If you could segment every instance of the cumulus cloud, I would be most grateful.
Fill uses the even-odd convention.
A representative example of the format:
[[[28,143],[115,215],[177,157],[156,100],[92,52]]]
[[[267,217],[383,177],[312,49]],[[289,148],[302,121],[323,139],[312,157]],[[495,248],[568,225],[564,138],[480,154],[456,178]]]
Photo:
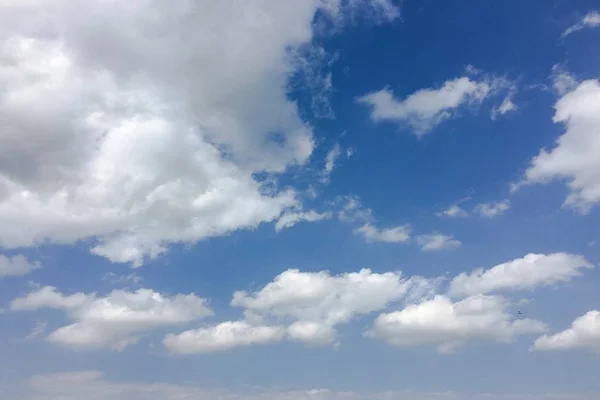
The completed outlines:
[[[490,218],[490,219],[498,216],[502,214],[510,209],[510,201],[508,200],[498,202],[486,203],[479,204],[475,207],[474,212],[478,213],[481,217]]]
[[[545,183],[556,180],[566,181],[570,192],[564,203],[565,206],[573,207],[582,213],[586,213],[595,205],[600,202],[600,147],[600,115],[597,111],[600,107],[600,82],[596,80],[588,80],[580,83],[577,87],[560,98],[555,106],[554,122],[564,124],[566,133],[559,137],[553,149],[542,149],[538,155],[533,158],[523,180],[515,186],[515,190],[524,185]]]
[[[593,310],[574,320],[570,328],[553,335],[545,335],[537,339],[534,344],[534,349],[542,351],[546,351],[583,350],[587,350],[600,355],[600,311]]]
[[[186,331],[179,334],[169,334],[164,338],[163,343],[170,351],[180,354],[199,354],[230,350],[237,347],[271,343],[282,340],[285,334],[285,328],[281,326],[254,326],[245,321],[227,321],[211,327],[195,329]]]
[[[11,302],[11,311],[31,311],[47,308],[63,310],[74,323],[57,329],[50,333],[47,339],[52,342],[78,349],[89,349],[106,348],[121,350],[131,344],[136,343],[141,333],[161,327],[176,326],[195,321],[213,314],[207,306],[207,301],[193,294],[169,296],[161,294],[149,289],[140,289],[134,292],[116,289],[103,298],[93,293],[77,293],[70,295],[64,295],[52,287],[43,287]]]
[[[580,31],[584,29],[591,29],[595,28],[600,27],[600,12],[592,11],[587,14],[577,23],[571,26],[562,33],[563,38],[575,32]]]
[[[541,254],[535,254],[531,253],[521,258],[497,265],[487,270],[480,268],[470,273],[461,273],[452,280],[449,291],[453,295],[464,295],[485,294],[505,290],[532,290],[541,286],[547,286],[563,282],[567,282],[581,275],[584,270],[593,268],[593,265],[582,256],[565,253]]]
[[[400,311],[380,314],[376,319],[372,328],[365,333],[369,337],[382,340],[394,346],[402,347],[417,346],[437,346],[438,350],[444,353],[453,352],[468,341],[475,340],[482,340],[509,343],[517,336],[525,334],[540,333],[546,330],[545,325],[539,321],[527,319],[513,319],[511,314],[507,310],[509,304],[503,297],[493,296],[477,295],[455,302],[445,296],[438,295],[434,298],[420,303],[410,305]]]
[[[366,223],[366,224],[354,230],[354,233],[363,237],[368,242],[400,243],[407,242],[410,238],[411,230],[410,225],[404,225],[392,228],[378,228],[370,223]]]
[[[322,322],[306,321],[296,321],[287,328],[288,336],[291,340],[302,342],[308,345],[319,346],[328,345],[336,343],[336,331],[332,326]]]
[[[170,243],[196,241],[276,220],[283,211],[299,202],[293,189],[279,190],[257,179],[256,172],[280,173],[295,165],[305,165],[314,148],[313,130],[300,118],[296,105],[287,96],[289,76],[300,66],[290,50],[310,45],[313,37],[313,19],[320,9],[334,19],[345,19],[348,3],[336,0],[250,2],[235,7],[229,2],[175,0],[168,4],[155,0],[116,3],[99,0],[52,1],[32,0],[0,3],[0,118],[3,122],[0,162],[0,247],[15,248],[47,242],[70,243],[87,238],[99,239],[92,251],[115,262],[130,262],[137,266],[167,250]],[[375,2],[351,1],[352,5],[372,12],[374,16],[389,15],[396,8],[387,0]]]
[[[439,88],[420,89],[403,99],[396,98],[390,89],[386,88],[363,96],[358,99],[359,103],[364,104],[370,107],[372,120],[377,122],[388,121],[406,124],[411,127],[414,133],[418,136],[424,135],[441,122],[451,117],[462,106],[468,104],[480,104],[492,90],[492,83],[486,80],[477,81],[467,77],[462,77],[447,81]]]
[[[463,244],[458,240],[454,239],[454,237],[450,235],[446,235],[439,233],[433,233],[431,234],[421,235],[417,237],[417,243],[421,246],[421,250],[427,252],[434,251],[438,251],[448,249],[454,249],[459,247]]]
[[[250,293],[241,291],[234,294],[231,304],[236,307],[244,308],[246,313],[254,317],[289,321],[288,334],[291,339],[314,345],[319,344],[330,344],[335,342],[335,326],[348,323],[355,318],[383,309],[392,302],[413,296],[420,297],[425,296],[434,289],[436,283],[420,277],[403,278],[400,272],[374,273],[367,268],[355,273],[346,273],[333,276],[326,271],[314,272],[302,272],[298,270],[288,270],[279,275],[272,281],[256,292]]]
[[[0,278],[4,277],[15,276],[22,276],[27,275],[36,269],[38,269],[41,267],[39,262],[33,262],[29,260],[26,256],[22,255],[16,255],[11,257],[7,257],[0,254]]]

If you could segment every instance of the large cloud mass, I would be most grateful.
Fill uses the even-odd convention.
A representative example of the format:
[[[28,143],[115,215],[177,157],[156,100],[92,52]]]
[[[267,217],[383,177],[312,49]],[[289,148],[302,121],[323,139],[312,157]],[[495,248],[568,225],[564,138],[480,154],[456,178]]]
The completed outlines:
[[[559,137],[553,149],[543,149],[532,160],[523,180],[517,187],[526,184],[546,183],[555,180],[560,180],[566,182],[570,192],[565,201],[566,206],[574,207],[583,213],[587,213],[592,207],[600,202],[600,144],[600,115],[598,111],[600,107],[600,80],[588,80],[583,82],[559,99],[555,106],[554,122],[564,124],[566,133]]]
[[[312,152],[314,143],[311,129],[300,119],[296,105],[287,98],[286,85],[296,65],[292,50],[310,43],[313,35],[312,22],[319,9],[338,21],[346,8],[353,12],[367,5],[373,14],[385,19],[396,18],[398,12],[387,0],[368,4],[360,1],[280,1],[226,2],[177,0],[167,3],[156,0],[112,1],[108,0],[0,1],[0,120],[4,121],[0,137],[3,148],[0,158],[0,246],[10,248],[34,245],[48,240],[65,244],[93,236],[99,239],[92,251],[113,261],[139,264],[164,252],[170,242],[192,242],[276,219],[284,209],[298,205],[294,191],[268,188],[254,178],[255,172],[284,172],[290,165],[306,163]]]

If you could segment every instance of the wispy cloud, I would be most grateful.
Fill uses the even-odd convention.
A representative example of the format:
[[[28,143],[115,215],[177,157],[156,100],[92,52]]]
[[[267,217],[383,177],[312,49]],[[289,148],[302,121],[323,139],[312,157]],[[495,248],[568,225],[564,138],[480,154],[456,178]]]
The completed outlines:
[[[573,33],[580,31],[584,29],[590,29],[600,27],[600,12],[592,11],[585,15],[581,20],[564,31],[561,36],[563,38]]]

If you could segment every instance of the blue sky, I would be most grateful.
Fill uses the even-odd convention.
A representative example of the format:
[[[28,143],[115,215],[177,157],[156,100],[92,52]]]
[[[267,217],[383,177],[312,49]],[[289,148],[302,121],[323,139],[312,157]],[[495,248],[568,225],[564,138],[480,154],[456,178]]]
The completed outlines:
[[[507,1],[483,2],[416,0],[336,0],[236,2],[138,0],[125,4],[102,0],[0,1],[0,139],[0,398],[12,399],[259,399],[451,399],[594,400],[600,393],[596,372],[600,350],[600,173],[600,11],[595,1]]]

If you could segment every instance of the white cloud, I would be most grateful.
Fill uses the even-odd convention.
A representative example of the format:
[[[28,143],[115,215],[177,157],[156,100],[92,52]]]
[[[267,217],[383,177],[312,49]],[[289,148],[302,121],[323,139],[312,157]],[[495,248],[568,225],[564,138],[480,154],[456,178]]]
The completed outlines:
[[[417,242],[421,247],[421,251],[436,251],[448,249],[454,249],[459,247],[463,244],[458,240],[454,239],[452,235],[446,235],[438,233],[433,233],[431,234],[421,235],[417,237]]]
[[[296,321],[287,328],[289,338],[292,340],[299,341],[310,345],[317,346],[330,345],[336,343],[336,331],[332,326],[322,322],[306,321]]]
[[[41,321],[40,321],[36,323],[36,324],[32,329],[29,334],[25,336],[24,340],[30,340],[34,339],[38,337],[45,332],[45,331],[47,327],[47,322]]]
[[[531,290],[541,286],[547,286],[563,282],[567,282],[576,277],[581,276],[582,270],[594,267],[583,256],[564,253],[554,253],[552,254],[528,254],[524,257],[500,264],[486,270],[479,268],[470,273],[462,273],[454,278],[450,286],[450,294],[455,295],[468,295],[483,294],[505,290]]]
[[[359,198],[355,196],[344,196],[336,199],[335,203],[343,202],[344,203],[337,215],[340,221],[349,222],[368,222],[373,220],[372,211],[370,208],[364,208]]]
[[[66,296],[59,292],[54,287],[46,286],[35,290],[24,297],[17,298],[11,302],[10,308],[14,311],[33,311],[38,309],[47,308],[66,310],[73,310],[83,308],[89,305],[95,298],[95,294],[87,294],[79,292],[71,295]]]
[[[324,168],[322,172],[322,178],[321,178],[324,183],[328,182],[335,166],[336,161],[342,154],[341,148],[340,148],[339,144],[335,144],[331,150],[326,154],[325,164]]]
[[[40,268],[39,262],[31,262],[28,258],[23,255],[16,255],[11,257],[7,257],[0,254],[0,278],[4,277],[15,276],[23,276],[28,274],[35,270]]]
[[[439,296],[421,303],[410,305],[400,311],[382,314],[377,317],[372,328],[366,332],[367,336],[382,340],[394,346],[402,347],[431,345],[436,346],[441,353],[454,352],[459,347],[472,340],[482,340],[509,343],[518,335],[533,333],[542,333],[545,329],[545,325],[539,321],[527,319],[513,320],[511,314],[507,312],[508,303],[503,297],[478,295],[454,303],[448,298],[444,296]]]
[[[292,322],[287,331],[291,339],[300,340],[309,344],[327,344],[335,342],[335,325],[348,323],[353,319],[385,308],[389,303],[406,298],[426,296],[432,290],[436,283],[420,277],[404,279],[399,272],[374,273],[367,268],[355,273],[348,273],[332,276],[327,271],[313,272],[301,272],[297,270],[288,270],[279,275],[271,282],[258,291],[251,293],[241,291],[235,293],[231,302],[233,306],[245,308],[245,313],[259,319],[265,318],[286,319]]]
[[[333,214],[331,212],[319,213],[313,210],[306,212],[289,211],[285,213],[280,217],[275,225],[276,232],[284,229],[289,228],[295,225],[300,222],[315,222],[333,218]]]
[[[575,78],[569,73],[563,65],[557,64],[552,67],[552,72],[551,77],[553,81],[553,87],[556,93],[561,96],[575,89],[579,84]]]
[[[186,331],[179,334],[169,334],[164,338],[163,343],[170,351],[180,354],[199,354],[231,350],[237,347],[271,343],[279,341],[283,339],[285,335],[285,329],[281,326],[254,326],[245,321],[227,321],[211,327],[195,329]]]
[[[493,120],[500,116],[506,115],[507,113],[512,112],[518,110],[518,106],[512,101],[512,96],[507,96],[499,106],[493,109],[491,113],[491,117]]]
[[[359,103],[368,105],[371,109],[371,118],[375,121],[389,121],[408,124],[413,130],[416,135],[420,136],[425,134],[444,120],[452,117],[459,107],[471,103],[477,104],[482,102],[493,89],[492,84],[486,80],[475,81],[467,77],[463,77],[446,81],[440,88],[422,89],[403,99],[396,99],[390,89],[386,88],[363,96],[358,99]]]
[[[134,273],[129,274],[125,275],[118,275],[112,272],[110,272],[105,274],[102,278],[105,281],[107,281],[114,285],[127,285],[140,286],[143,280],[140,276]]]
[[[565,37],[575,32],[585,29],[591,29],[595,28],[600,27],[600,13],[596,11],[592,11],[587,14],[577,23],[573,25],[563,32],[562,37]]]
[[[355,233],[364,237],[367,242],[401,243],[407,242],[410,238],[411,229],[409,225],[404,225],[392,228],[387,228],[381,229],[369,223],[368,223],[354,230]]]
[[[537,339],[534,344],[534,349],[542,351],[555,351],[581,349],[590,351],[594,353],[600,354],[600,311],[593,310],[578,318],[573,322],[570,328],[554,335],[545,335]]]
[[[538,155],[533,158],[522,182],[516,185],[515,189],[523,185],[545,183],[555,180],[563,180],[567,182],[570,192],[563,205],[575,208],[584,214],[600,201],[600,140],[600,115],[597,111],[600,107],[600,82],[596,80],[587,80],[559,99],[555,106],[554,123],[563,123],[567,131],[557,139],[556,145],[552,150],[542,149]]]
[[[596,400],[597,394],[582,395],[578,394],[510,394],[441,392],[419,392],[407,390],[380,392],[369,392],[335,391],[322,388],[316,389],[311,388],[282,391],[270,390],[266,388],[246,388],[242,393],[229,390],[208,389],[188,384],[173,384],[158,382],[149,383],[124,381],[111,381],[98,371],[73,371],[34,376],[22,383],[20,388],[12,391],[8,389],[2,391],[5,400],[44,400],[53,399],[76,400],[84,399],[89,400],[209,400],[217,399],[228,400],[360,400],[368,399],[375,400],[461,400],[465,399],[480,400]]]
[[[466,217],[468,216],[468,212],[458,205],[451,205],[450,207],[437,214],[438,216],[454,218],[462,217]]]
[[[160,327],[182,325],[212,315],[212,311],[207,306],[206,301],[192,294],[186,295],[179,294],[171,297],[146,289],[140,289],[134,292],[119,290],[113,291],[105,297],[99,297],[95,294],[78,293],[71,295],[64,295],[51,287],[42,287],[24,297],[13,300],[11,304],[11,311],[31,311],[46,308],[64,310],[73,323],[53,331],[47,338],[52,342],[78,349],[108,348],[121,350],[137,341],[139,334]]]
[[[504,201],[489,203],[484,203],[480,204],[475,207],[474,212],[478,213],[481,216],[487,218],[493,218],[502,214],[510,209],[510,200],[504,200]]]
[[[100,0],[47,1],[31,0],[24,2],[3,2],[0,6],[0,118],[3,122],[0,162],[0,247],[14,248],[47,242],[72,243],[91,236],[100,240],[93,252],[116,262],[130,262],[137,266],[166,251],[171,243],[190,243],[276,220],[283,211],[298,204],[295,191],[270,189],[254,178],[256,172],[285,172],[289,166],[306,164],[314,148],[313,130],[300,118],[296,104],[287,98],[289,76],[300,66],[290,50],[310,45],[313,35],[312,21],[319,9],[339,13],[330,17],[343,20],[350,11],[337,0],[251,2],[234,8],[230,2],[176,0],[167,4],[161,1],[111,2]],[[377,2],[355,1],[351,4],[374,12],[373,16],[386,15],[396,8],[387,0]]]

